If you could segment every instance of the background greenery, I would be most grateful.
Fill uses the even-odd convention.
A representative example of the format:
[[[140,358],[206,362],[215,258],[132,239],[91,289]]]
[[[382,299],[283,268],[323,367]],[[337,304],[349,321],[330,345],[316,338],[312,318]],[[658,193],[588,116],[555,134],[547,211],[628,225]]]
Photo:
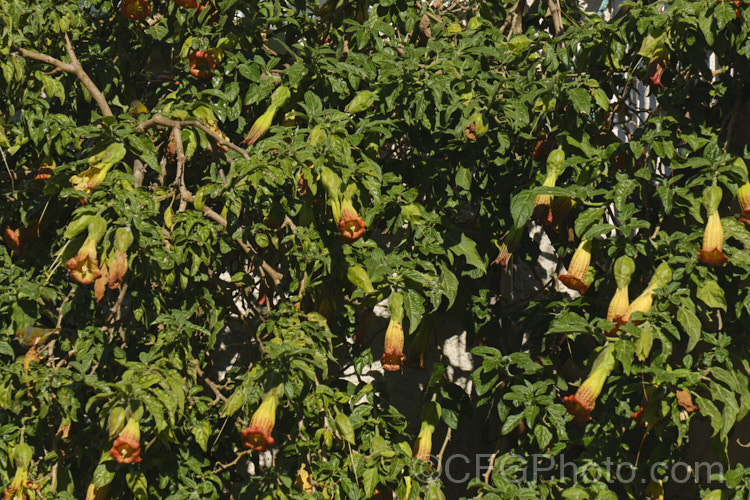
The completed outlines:
[[[7,487],[26,460],[12,457],[22,442],[31,448],[27,479],[43,498],[83,498],[91,484],[115,498],[253,498],[270,497],[367,498],[393,491],[399,498],[476,496],[493,498],[657,498],[646,482],[597,481],[584,484],[557,475],[515,485],[504,479],[498,466],[512,455],[561,454],[578,465],[625,461],[638,464],[640,475],[661,461],[664,469],[689,458],[695,439],[690,427],[706,428],[716,457],[732,472],[712,485],[726,490],[721,498],[747,498],[750,476],[728,456],[728,444],[748,440],[736,428],[750,407],[748,349],[750,234],[738,219],[737,189],[746,182],[750,64],[750,10],[743,1],[628,2],[611,23],[581,11],[575,2],[537,3],[525,12],[507,2],[332,1],[321,8],[309,1],[211,1],[201,10],[153,0],[148,18],[128,21],[111,1],[0,0],[0,77],[1,229],[19,232],[24,248],[0,247],[0,483]],[[407,420],[381,379],[415,384],[412,367],[383,374],[375,384],[342,380],[345,370],[361,373],[382,353],[384,328],[368,328],[374,306],[395,293],[403,294],[406,353],[434,356],[420,405],[441,405],[432,451],[437,456],[448,428],[466,432],[478,419],[494,430],[498,442],[462,453],[491,453],[496,471],[459,486],[424,480],[425,466],[411,457],[420,422]],[[556,228],[545,227],[561,265],[566,265],[582,237],[595,239],[591,263],[595,276],[586,294],[572,299],[552,278],[524,297],[501,292],[540,258],[539,246],[524,234],[507,267],[492,263],[507,231],[525,226],[539,194],[575,199],[573,210]],[[111,262],[117,228],[130,228],[134,237],[123,282],[96,301],[93,286],[76,283],[65,266],[85,237],[66,238],[66,229],[83,215],[100,215],[108,224],[97,257]],[[616,287],[611,266],[623,254],[637,262],[629,293],[636,298],[662,261],[673,269],[673,280],[658,291],[647,323],[625,325],[611,338],[606,309]],[[468,396],[451,381],[433,331],[447,318],[461,322],[475,348],[474,390]],[[604,345],[613,345],[616,361],[588,424],[572,424],[561,398],[576,391]],[[265,392],[280,384],[283,389],[275,424],[272,462],[242,447],[241,438]],[[722,189],[721,214],[728,265],[710,268],[696,259],[706,220],[702,191],[714,183]],[[117,407],[140,416],[141,463],[119,466],[109,455],[108,417]],[[339,177],[368,231],[352,244],[341,243],[334,215],[337,201],[320,178],[326,169]],[[70,183],[114,143],[125,148],[99,184],[82,191]],[[263,137],[250,146],[239,145],[282,85],[291,91]],[[558,147],[565,155],[556,187],[544,186],[547,153]],[[34,341],[18,342],[16,330],[31,327],[59,329]],[[190,70],[190,55],[211,50],[216,64]],[[708,490],[707,477],[676,495],[691,499]],[[630,418],[648,394],[646,426]],[[348,279],[354,265],[366,270],[366,278]],[[126,111],[137,98],[148,112]],[[309,140],[315,126],[323,140]],[[644,107],[643,92],[655,99]]]

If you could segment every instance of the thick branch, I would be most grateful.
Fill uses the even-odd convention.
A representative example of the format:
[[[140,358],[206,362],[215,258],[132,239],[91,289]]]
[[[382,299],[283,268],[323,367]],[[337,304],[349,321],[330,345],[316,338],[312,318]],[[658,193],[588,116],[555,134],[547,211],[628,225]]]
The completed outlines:
[[[555,34],[558,35],[563,31],[563,26],[561,16],[561,11],[559,3],[559,0],[548,0],[548,10],[551,16],[553,21],[553,25],[555,29]]]
[[[65,44],[67,53],[72,63],[66,63],[53,57],[30,50],[15,46],[14,48],[19,51],[22,57],[42,62],[54,66],[55,68],[75,75],[89,92],[94,100],[97,104],[103,116],[114,116],[104,96],[88,75],[83,69],[73,49],[72,43],[67,34],[65,34]]]
[[[159,125],[167,127],[182,127],[191,126],[200,129],[214,140],[220,145],[233,149],[242,155],[246,159],[250,159],[249,155],[245,149],[230,142],[225,139],[220,135],[206,126],[199,120],[180,121],[168,119],[158,114],[136,126],[136,131],[143,132],[147,129],[154,126]]]

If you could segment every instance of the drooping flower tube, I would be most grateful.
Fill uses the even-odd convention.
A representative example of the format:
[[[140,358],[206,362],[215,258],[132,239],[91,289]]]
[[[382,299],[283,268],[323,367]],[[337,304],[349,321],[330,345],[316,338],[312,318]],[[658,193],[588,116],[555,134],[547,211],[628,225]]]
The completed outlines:
[[[564,397],[563,401],[568,411],[574,418],[573,422],[580,423],[584,423],[591,420],[591,413],[595,406],[596,401],[602,390],[605,382],[615,365],[615,361],[613,344],[609,344],[604,348],[595,361],[588,377],[579,388],[575,394]]]
[[[750,182],[746,182],[744,185],[739,188],[738,193],[738,197],[742,211],[741,212],[739,219],[742,222],[747,226],[750,227]]]
[[[113,443],[112,447],[109,453],[119,464],[126,465],[134,463],[138,463],[141,461],[140,452],[140,427],[138,419],[131,416],[128,420],[127,423]]]
[[[653,298],[657,289],[662,288],[669,284],[672,278],[672,270],[666,262],[662,262],[657,268],[647,287],[629,306],[621,320],[624,323],[629,322],[632,314],[636,312],[644,313],[648,313],[653,303]]]
[[[256,120],[245,138],[241,144],[246,145],[252,145],[260,139],[269,129],[277,111],[284,105],[289,98],[291,94],[288,88],[284,86],[280,86],[275,90],[271,96],[271,104],[263,114]]]
[[[90,194],[92,189],[106,179],[106,173],[126,155],[126,149],[121,143],[112,143],[104,150],[91,156],[88,160],[90,168],[80,174],[71,176],[70,182],[74,189]]]
[[[704,192],[704,204],[708,213],[708,220],[704,231],[702,248],[699,249],[697,259],[708,265],[719,267],[725,264],[728,260],[722,251],[724,236],[720,217],[718,212],[718,208],[722,198],[722,191],[720,187],[714,185],[707,188]]]
[[[563,163],[565,159],[565,154],[561,147],[551,151],[547,158],[546,169],[546,175],[543,183],[543,187],[554,187],[563,170]],[[536,196],[534,210],[531,218],[538,223],[543,223],[548,220],[552,199],[551,195],[544,194]]]
[[[338,222],[338,227],[340,234],[339,238],[342,243],[352,243],[359,239],[366,231],[366,224],[357,212],[352,203],[351,199],[345,198],[342,203],[340,220]]]
[[[133,235],[130,227],[120,227],[115,231],[114,246],[114,255],[111,259],[108,271],[108,287],[111,289],[118,289],[128,269],[128,261],[126,252],[133,242]]]
[[[394,292],[389,299],[389,307],[391,315],[389,323],[387,327],[384,344],[384,352],[381,357],[381,363],[384,369],[391,371],[400,370],[406,357],[403,353],[404,339],[404,335],[402,323],[403,319],[403,295],[398,292]]]
[[[75,256],[68,260],[67,265],[71,272],[71,276],[79,283],[85,285],[93,283],[101,274],[98,261],[97,252],[97,244],[102,238],[106,230],[107,224],[105,220],[99,216],[92,216],[87,219],[88,223],[87,225],[88,235],[86,239]]]
[[[591,240],[587,239],[581,241],[572,258],[566,274],[560,275],[559,279],[569,288],[579,291],[582,294],[587,291],[588,286],[585,281],[591,259],[591,254],[592,244]]]
[[[253,415],[249,426],[241,431],[243,447],[257,451],[265,451],[275,443],[274,439],[271,435],[276,419],[276,412],[279,401],[283,391],[283,386],[277,386],[266,393],[261,404]]]
[[[549,228],[554,229],[564,220],[575,205],[576,202],[572,198],[564,196],[556,197],[552,200],[546,223]]]
[[[614,272],[617,288],[615,293],[609,305],[607,315],[607,320],[614,322],[618,325],[608,334],[614,335],[618,326],[624,323],[623,318],[627,312],[629,305],[629,298],[628,287],[633,273],[635,269],[635,263],[632,258],[626,256],[622,256],[615,261],[614,268]]]
[[[497,257],[493,262],[493,264],[499,264],[504,268],[506,268],[513,253],[519,244],[525,228],[524,226],[511,228],[506,235],[505,235],[499,248],[499,253]]]
[[[432,345],[432,334],[434,323],[434,316],[428,316],[423,318],[419,326],[412,337],[409,347],[406,365],[421,371],[425,371],[425,357]]]
[[[432,447],[432,436],[439,421],[441,408],[440,405],[433,401],[429,401],[423,409],[421,427],[413,447],[413,451],[412,455],[415,459],[423,461],[429,464],[430,462]]]

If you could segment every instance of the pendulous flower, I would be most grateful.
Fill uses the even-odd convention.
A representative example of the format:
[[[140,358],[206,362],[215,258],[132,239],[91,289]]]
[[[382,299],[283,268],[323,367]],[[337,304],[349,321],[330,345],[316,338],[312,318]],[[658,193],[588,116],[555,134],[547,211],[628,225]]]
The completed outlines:
[[[668,264],[665,262],[658,266],[646,289],[631,303],[622,318],[623,323],[629,322],[632,314],[636,312],[644,313],[648,313],[653,303],[653,298],[657,289],[665,287],[671,281],[672,275],[672,271]]]
[[[707,208],[708,218],[703,237],[703,244],[699,251],[697,258],[702,262],[708,265],[719,267],[725,264],[728,260],[722,251],[724,236],[720,217],[718,211],[718,207],[722,198],[722,190],[717,186],[712,186],[707,188],[704,194],[704,204]]]
[[[738,197],[742,211],[739,220],[749,227],[750,227],[750,182],[746,182],[744,185],[739,188],[738,193]]]
[[[99,266],[96,247],[97,247],[97,241],[89,237],[84,242],[75,256],[68,260],[67,266],[71,271],[71,275],[79,284],[87,285],[92,283],[102,275]]]
[[[390,300],[390,307],[391,317],[386,332],[384,344],[384,352],[381,357],[381,363],[384,369],[391,371],[400,370],[406,357],[403,353],[404,339],[404,335],[402,323],[403,317],[403,294],[396,292],[391,295]]]
[[[609,305],[606,319],[619,325],[624,323],[623,318],[627,312],[629,305],[629,298],[628,287],[633,273],[635,269],[635,263],[632,258],[626,256],[622,256],[615,261],[614,267],[614,271],[617,288],[615,293]],[[618,327],[615,327],[609,334],[614,334]]]
[[[119,464],[124,465],[141,462],[140,451],[140,428],[138,419],[130,417],[125,426],[113,443],[112,447],[109,453]]]
[[[352,243],[359,239],[366,231],[366,224],[353,206],[351,199],[344,199],[341,208],[340,218],[338,222],[338,227],[340,234],[340,241],[343,243]]]
[[[440,417],[441,406],[432,400],[424,408],[422,414],[422,420],[419,433],[413,447],[413,451],[412,455],[415,459],[430,463],[432,447],[432,437]]]
[[[493,264],[500,264],[503,268],[507,268],[508,263],[519,243],[524,231],[524,226],[511,228],[505,236],[499,249],[499,253],[497,257],[493,262]]]
[[[281,388],[277,387],[267,392],[261,404],[253,415],[249,426],[241,431],[243,447],[257,451],[264,451],[274,444],[274,439],[271,435],[276,419],[276,411],[281,393]]]
[[[560,197],[555,197],[551,202],[546,222],[549,228],[554,229],[564,220],[575,205],[575,201],[569,197],[562,196]]]
[[[126,252],[132,243],[133,239],[132,232],[129,227],[121,227],[116,230],[114,244],[114,256],[109,263],[108,272],[108,287],[111,289],[118,289],[128,269],[128,261]]]
[[[574,418],[573,422],[580,423],[584,423],[591,420],[591,413],[595,406],[596,401],[602,390],[605,382],[610,373],[613,369],[615,364],[615,359],[612,345],[607,345],[597,358],[588,377],[579,388],[575,394],[564,397],[563,401],[568,411]]]
[[[582,240],[575,252],[571,260],[567,273],[560,276],[559,278],[567,287],[578,291],[582,294],[586,292],[588,287],[585,281],[591,259],[591,252],[592,244],[591,240]]]

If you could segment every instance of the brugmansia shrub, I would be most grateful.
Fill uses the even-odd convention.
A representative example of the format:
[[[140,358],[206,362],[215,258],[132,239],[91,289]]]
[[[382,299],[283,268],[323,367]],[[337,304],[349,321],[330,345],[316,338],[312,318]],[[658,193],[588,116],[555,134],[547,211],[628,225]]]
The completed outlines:
[[[611,21],[580,11],[576,2],[462,2],[234,0],[87,0],[71,2],[0,0],[0,231],[0,482],[7,498],[457,498],[656,498],[669,493],[671,467],[697,459],[718,463],[725,471],[684,486],[687,497],[746,498],[750,479],[734,453],[749,435],[740,424],[750,408],[748,344],[750,253],[747,111],[750,74],[750,10],[745,3],[723,1],[625,2]],[[522,467],[540,455],[606,471],[606,463],[637,465],[633,481],[608,473],[581,482],[566,474],[531,475]],[[441,342],[450,323],[465,329],[474,370],[462,386]],[[461,455],[479,475],[448,475],[449,458]],[[397,386],[419,392],[422,398],[399,398]]]

